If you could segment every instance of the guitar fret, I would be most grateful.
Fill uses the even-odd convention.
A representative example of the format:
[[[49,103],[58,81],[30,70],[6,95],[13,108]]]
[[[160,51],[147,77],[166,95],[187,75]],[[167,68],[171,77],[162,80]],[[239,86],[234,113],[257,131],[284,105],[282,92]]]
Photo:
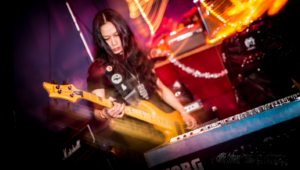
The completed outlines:
[[[104,105],[108,107],[111,107],[112,105],[111,101],[107,99],[104,99]]]
[[[170,128],[169,129],[172,127],[171,122],[164,119],[156,116],[157,115],[150,114],[146,112],[136,109],[129,107],[125,107],[125,113],[129,115],[140,119],[150,123],[153,124],[166,128]],[[106,100],[105,101],[106,103]]]
[[[90,100],[92,100],[91,95],[92,94],[88,93],[90,98]]]
[[[170,121],[166,121],[165,119],[155,116],[157,115],[150,114],[146,112],[136,109],[129,107],[125,107],[125,112],[130,115],[137,118],[141,119],[152,124],[153,124],[166,128],[171,128],[172,126]],[[104,103],[102,104],[107,107],[111,107],[113,105],[112,101],[109,100],[92,94],[92,96],[89,92],[89,97],[91,101],[95,101],[97,100],[98,104],[100,102]],[[97,99],[93,99],[95,98],[93,97],[94,95]]]
[[[95,101],[95,98],[97,98],[96,95],[90,94],[90,97],[92,101]]]

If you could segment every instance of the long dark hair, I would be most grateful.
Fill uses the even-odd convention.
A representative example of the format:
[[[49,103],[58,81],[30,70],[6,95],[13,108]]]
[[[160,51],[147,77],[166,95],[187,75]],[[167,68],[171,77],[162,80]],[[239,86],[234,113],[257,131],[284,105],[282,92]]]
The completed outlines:
[[[125,69],[120,66],[120,61],[116,58],[114,53],[104,39],[99,28],[107,22],[111,22],[116,28],[118,34],[121,40],[123,49],[123,59],[128,62],[132,65],[131,72],[135,68],[133,72],[139,73],[144,81],[149,83],[150,88],[154,91],[158,89],[156,82],[157,80],[157,75],[152,72],[152,63],[148,58],[145,51],[139,45],[135,37],[127,23],[121,15],[115,11],[111,9],[106,9],[97,13],[93,21],[93,39],[96,46],[96,54],[95,61],[103,64],[108,63],[113,65],[118,70]]]

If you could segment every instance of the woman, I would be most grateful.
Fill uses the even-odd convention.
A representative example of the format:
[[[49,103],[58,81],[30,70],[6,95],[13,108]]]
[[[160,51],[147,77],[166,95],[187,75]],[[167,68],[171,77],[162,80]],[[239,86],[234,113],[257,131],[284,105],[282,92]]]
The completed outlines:
[[[168,110],[168,107],[173,108],[182,113],[182,118],[187,124],[187,128],[191,129],[195,129],[197,125],[195,118],[188,113],[185,112],[184,108],[169,89],[160,81],[153,69],[153,65],[137,42],[130,28],[122,16],[113,10],[109,9],[98,12],[96,15],[93,22],[93,37],[96,48],[97,54],[95,58],[95,62],[91,65],[88,71],[88,90],[101,97],[104,97],[116,102],[112,108],[104,108],[96,104],[94,114],[96,118],[101,121],[104,121],[111,117],[114,118],[122,118],[124,115],[124,109],[126,104],[130,104],[128,100],[124,100],[124,96],[120,93],[129,89],[136,92],[139,99],[148,100],[156,106],[161,105]],[[126,80],[129,84],[124,83],[120,84],[119,80]],[[115,74],[111,77],[105,74],[110,72]]]

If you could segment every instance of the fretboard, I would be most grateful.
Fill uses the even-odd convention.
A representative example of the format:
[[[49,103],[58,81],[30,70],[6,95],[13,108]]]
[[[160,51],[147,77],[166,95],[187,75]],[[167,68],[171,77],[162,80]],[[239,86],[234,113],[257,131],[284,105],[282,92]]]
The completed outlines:
[[[172,129],[172,121],[165,119],[149,113],[133,108],[134,107],[125,106],[125,113],[130,116],[149,123],[152,124],[165,128],[170,129]],[[114,103],[111,101],[105,98],[86,92],[82,91],[82,98],[86,100],[88,100],[94,103],[101,105],[105,107],[110,108],[114,106]]]

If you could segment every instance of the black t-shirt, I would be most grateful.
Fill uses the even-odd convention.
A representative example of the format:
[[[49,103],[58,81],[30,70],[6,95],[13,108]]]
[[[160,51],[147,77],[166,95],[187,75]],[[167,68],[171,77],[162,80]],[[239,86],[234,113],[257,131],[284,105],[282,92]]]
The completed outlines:
[[[121,95],[112,83],[105,74],[108,64],[104,64],[96,61],[90,65],[88,72],[87,85],[87,90],[90,92],[96,89],[104,89],[105,91],[105,98],[107,98],[111,97],[115,98],[118,103],[124,103],[127,105],[129,105],[122,97]],[[143,76],[135,72],[130,68],[129,64],[125,64],[125,65],[121,67],[126,67],[125,71],[122,74],[123,77],[128,80],[133,87],[136,88],[138,83],[137,83],[136,79],[138,78],[142,84],[144,84],[146,90],[149,95],[149,99],[146,99],[139,95],[139,99],[148,101],[154,105],[161,110],[167,113],[170,113],[174,111],[174,109],[168,105],[165,101],[161,99],[157,92],[153,92],[149,86],[145,80],[144,82]]]
[[[87,82],[87,90],[90,92],[96,89],[105,89],[105,98],[111,97],[116,98],[118,102],[123,103],[124,101],[119,93],[110,80],[105,76],[106,68],[107,65],[105,65],[96,61],[91,64],[89,68]]]

